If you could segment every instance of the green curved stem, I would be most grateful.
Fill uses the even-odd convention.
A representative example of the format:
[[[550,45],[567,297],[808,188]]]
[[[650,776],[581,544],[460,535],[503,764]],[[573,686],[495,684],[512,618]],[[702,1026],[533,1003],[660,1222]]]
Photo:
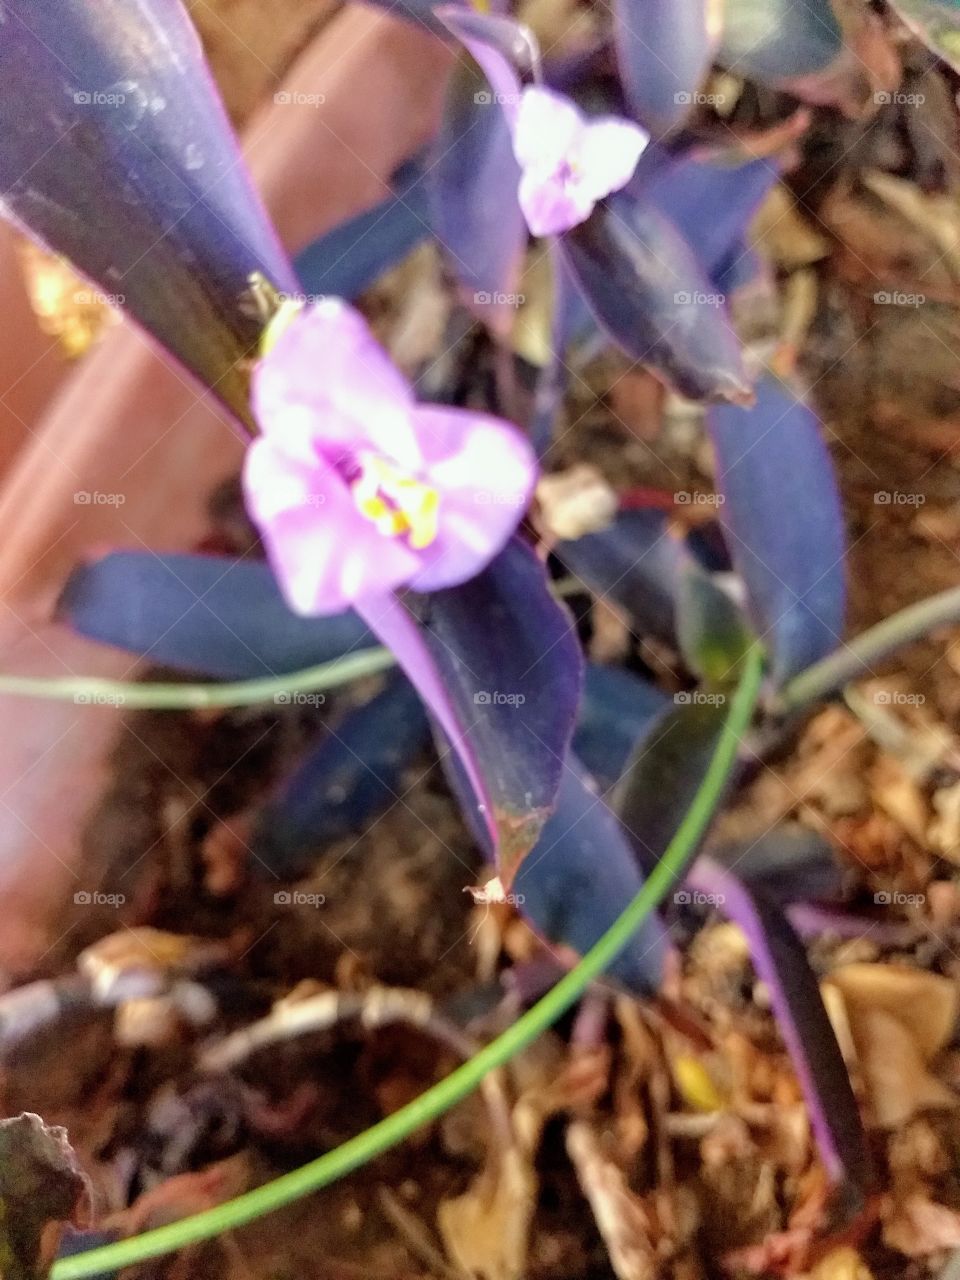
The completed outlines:
[[[786,711],[796,710],[839,689],[845,684],[858,677],[871,674],[873,665],[900,647],[922,637],[938,626],[954,624],[960,621],[960,588],[952,588],[906,607],[856,637],[842,647],[794,677],[782,690],[775,709]]]
[[[230,708],[283,699],[282,694],[292,695],[334,687],[396,666],[396,658],[385,648],[375,647],[281,676],[230,682],[142,682],[80,676],[62,678],[0,674],[0,694],[63,701],[73,701],[81,705],[113,705],[130,709],[185,710],[214,707]],[[550,585],[554,595],[560,599],[582,589],[577,579],[569,577]]]
[[[236,682],[169,683],[114,680],[91,677],[48,678],[0,674],[0,693],[97,705],[114,705],[128,709],[158,709],[179,710],[215,707],[236,707],[271,701],[290,701],[295,694],[332,688],[356,679],[378,673],[394,665],[396,660],[387,649],[376,647],[352,653],[326,663],[283,675]]]
[[[59,1261],[51,1270],[51,1280],[76,1280],[125,1267],[209,1239],[253,1221],[335,1181],[394,1146],[441,1115],[478,1086],[487,1073],[502,1066],[545,1031],[578,999],[586,987],[609,967],[653,909],[663,900],[711,821],[737,757],[738,746],[751,721],[762,681],[762,658],[756,646],[749,652],[716,749],[691,805],[656,869],[626,909],[581,961],[511,1027],[447,1077],[396,1112],[323,1156],[223,1205],[147,1233]]]

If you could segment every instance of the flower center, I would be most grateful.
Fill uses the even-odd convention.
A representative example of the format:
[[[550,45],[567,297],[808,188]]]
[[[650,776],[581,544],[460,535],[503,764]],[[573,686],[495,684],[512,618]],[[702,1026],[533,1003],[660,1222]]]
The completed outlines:
[[[575,160],[568,157],[561,160],[555,174],[556,179],[565,187],[575,184],[579,181],[580,175],[580,169]]]
[[[440,497],[438,491],[379,454],[366,454],[360,460],[360,471],[350,486],[356,507],[363,516],[372,522],[381,534],[391,537],[406,537],[411,550],[421,550],[431,545],[437,537]]]

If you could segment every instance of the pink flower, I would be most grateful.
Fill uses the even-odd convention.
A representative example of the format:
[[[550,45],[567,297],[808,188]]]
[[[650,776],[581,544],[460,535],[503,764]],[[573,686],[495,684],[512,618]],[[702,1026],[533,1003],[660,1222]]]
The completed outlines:
[[[536,236],[554,235],[586,221],[598,201],[627,184],[650,137],[636,124],[613,116],[588,120],[568,98],[540,86],[526,87],[511,120],[514,152],[522,170],[518,199],[530,230]]]
[[[341,300],[331,298],[276,320],[253,378],[253,408],[262,433],[249,447],[243,471],[247,508],[259,528],[273,569],[290,606],[300,614],[330,614],[402,587],[430,591],[459,584],[474,576],[502,549],[519,522],[533,489],[536,466],[529,444],[510,424],[484,414],[416,403],[411,387],[374,339],[361,315]]]

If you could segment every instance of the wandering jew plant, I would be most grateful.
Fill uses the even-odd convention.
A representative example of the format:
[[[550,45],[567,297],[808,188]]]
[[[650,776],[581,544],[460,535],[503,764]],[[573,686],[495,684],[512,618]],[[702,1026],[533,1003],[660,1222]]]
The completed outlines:
[[[397,666],[403,673],[351,708],[336,734],[310,743],[257,816],[250,873],[296,880],[327,841],[372,823],[394,795],[395,773],[432,739],[497,893],[515,888],[530,922],[570,971],[502,1035],[428,1093],[321,1159],[211,1212],[55,1264],[54,1280],[99,1274],[225,1231],[330,1182],[434,1118],[551,1024],[599,978],[640,999],[656,994],[675,944],[673,912],[657,910],[680,879],[720,901],[744,930],[803,1090],[838,1217],[853,1215],[871,1192],[871,1167],[856,1101],[799,934],[791,923],[806,891],[774,883],[755,867],[699,855],[715,812],[750,769],[744,743],[779,742],[798,711],[835,693],[889,649],[960,613],[954,591],[845,643],[843,516],[819,420],[796,387],[768,370],[749,376],[730,312],[759,271],[747,230],[809,118],[799,105],[864,111],[842,29],[807,6],[786,6],[777,31],[748,0],[729,0],[721,30],[687,0],[617,0],[594,48],[556,57],[510,16],[410,0],[389,6],[450,44],[458,59],[433,150],[396,176],[397,196],[329,233],[291,266],[254,193],[188,19],[176,0],[5,0],[0,28],[0,192],[4,214],[112,295],[120,279],[127,313],[213,397],[249,438],[242,486],[266,559],[118,550],[77,566],[61,596],[57,616],[77,633],[189,673],[189,684],[122,685],[129,705],[238,705],[284,692],[326,689]],[[672,392],[698,402],[715,463],[716,518],[701,527],[674,520],[673,504],[622,502],[589,531],[551,528],[533,494],[538,471],[551,471],[572,353],[585,345],[644,365]],[[361,311],[363,290],[429,237],[466,302],[443,339],[449,350],[406,376],[374,337]],[[581,631],[561,598],[573,584],[587,620],[600,603],[615,606],[636,639],[654,638],[688,688],[675,699],[642,668],[585,663]],[[549,238],[552,277],[540,365],[518,355],[496,300],[517,297],[531,236]],[[751,126],[696,108],[713,69],[727,67],[743,79],[745,104],[764,93],[786,114]],[[5,678],[3,689],[51,697],[112,685]],[[134,84],[121,108],[92,99],[88,86]],[[278,301],[303,289],[329,297],[302,307]],[[381,786],[343,769],[349,752]],[[468,311],[478,322],[479,347],[466,341]]]

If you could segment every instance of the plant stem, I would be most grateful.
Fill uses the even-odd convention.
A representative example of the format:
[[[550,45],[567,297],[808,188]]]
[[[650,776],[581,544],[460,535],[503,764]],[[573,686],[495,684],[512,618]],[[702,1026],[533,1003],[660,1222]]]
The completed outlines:
[[[938,626],[960,622],[960,588],[954,588],[940,593],[905,608],[864,632],[839,649],[793,678],[783,689],[777,703],[777,710],[792,711],[834,692],[853,679],[872,672],[873,665],[898,648],[925,635]]]
[[[751,721],[762,681],[762,657],[756,645],[748,654],[717,746],[690,807],[650,878],[622,914],[576,966],[514,1024],[455,1071],[401,1109],[318,1159],[220,1206],[144,1234],[56,1262],[50,1280],[76,1280],[125,1267],[209,1239],[253,1221],[335,1181],[394,1146],[439,1117],[479,1085],[489,1072],[504,1065],[550,1026],[576,1001],[590,982],[599,977],[625,947],[651,911],[663,900],[711,821],[737,757],[738,746]]]
[[[287,674],[235,682],[169,683],[114,680],[91,677],[48,678],[0,674],[0,693],[76,702],[80,704],[109,705],[133,709],[159,709],[180,710],[213,707],[237,707],[272,701],[289,702],[295,694],[335,687],[353,680],[377,673],[395,665],[395,657],[381,646],[352,653],[326,663]]]

